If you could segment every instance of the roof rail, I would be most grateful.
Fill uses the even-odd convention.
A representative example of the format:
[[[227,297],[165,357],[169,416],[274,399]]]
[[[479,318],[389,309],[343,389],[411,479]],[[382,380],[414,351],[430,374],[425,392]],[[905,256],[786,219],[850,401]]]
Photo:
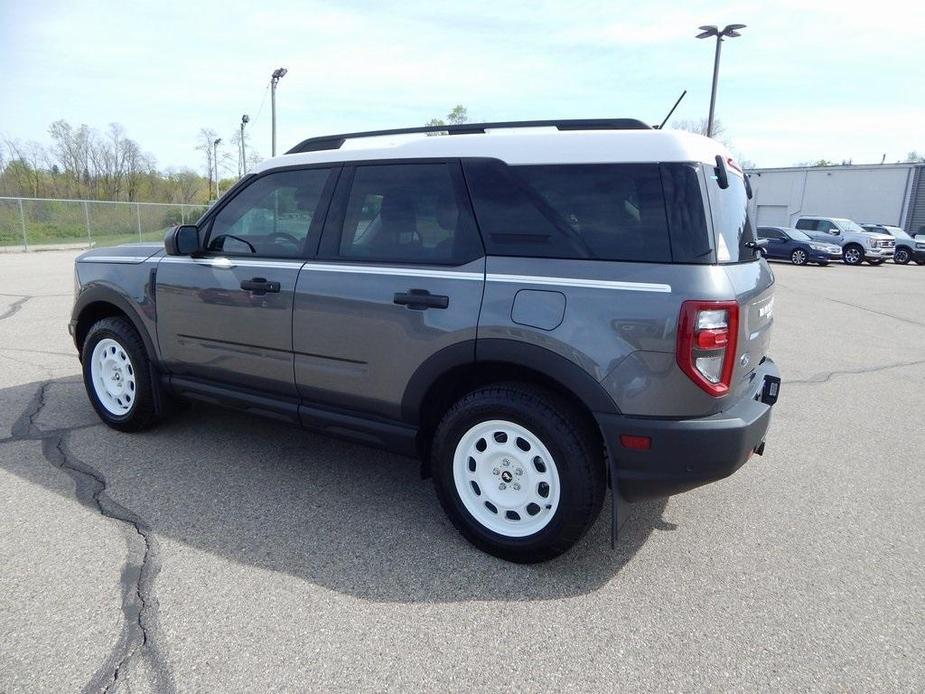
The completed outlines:
[[[559,131],[576,130],[634,130],[651,129],[650,126],[637,119],[619,118],[603,119],[540,120],[479,123],[470,123],[455,125],[434,125],[406,128],[359,132],[315,137],[304,140],[286,152],[288,154],[326,150],[339,149],[347,140],[379,136],[432,133],[445,133],[450,135],[469,134],[484,134],[486,130],[535,127],[556,127]]]

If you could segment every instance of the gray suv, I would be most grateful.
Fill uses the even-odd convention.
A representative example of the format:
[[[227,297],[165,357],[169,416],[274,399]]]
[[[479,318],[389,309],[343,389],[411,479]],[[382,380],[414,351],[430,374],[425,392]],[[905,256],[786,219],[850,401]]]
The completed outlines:
[[[172,402],[198,398],[420,458],[450,519],[465,537],[486,552],[520,563],[546,560],[570,548],[598,517],[609,484],[613,533],[623,518],[623,502],[682,492],[733,474],[752,454],[761,452],[781,379],[767,354],[773,317],[773,277],[746,214],[748,186],[738,166],[720,144],[702,137],[653,129],[634,119],[477,124],[369,132],[308,139],[244,177],[196,223],[168,230],[163,246],[131,245],[87,251],[76,260],[76,299],[70,324],[90,401],[105,424],[125,432],[141,431],[166,415]]]

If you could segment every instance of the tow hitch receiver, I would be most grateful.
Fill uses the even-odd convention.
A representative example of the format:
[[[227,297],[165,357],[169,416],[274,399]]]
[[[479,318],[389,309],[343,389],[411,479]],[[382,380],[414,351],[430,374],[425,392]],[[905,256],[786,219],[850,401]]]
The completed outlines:
[[[776,403],[778,399],[781,381],[779,377],[767,375],[765,378],[762,390],[761,398],[761,402],[767,405],[772,406]]]

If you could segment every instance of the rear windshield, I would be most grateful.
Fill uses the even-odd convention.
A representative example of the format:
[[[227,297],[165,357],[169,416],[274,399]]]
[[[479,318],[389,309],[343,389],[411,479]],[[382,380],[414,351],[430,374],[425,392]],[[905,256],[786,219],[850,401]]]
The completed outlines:
[[[657,262],[712,262],[713,251],[707,230],[701,190],[695,166],[683,164],[613,164],[510,166],[496,160],[469,160],[464,162],[467,181],[487,252],[494,255]]]
[[[719,263],[735,263],[755,260],[757,256],[755,244],[756,237],[747,212],[747,196],[743,177],[728,169],[728,187],[724,189],[720,188],[715,168],[705,164],[705,174],[716,243],[716,258]]]

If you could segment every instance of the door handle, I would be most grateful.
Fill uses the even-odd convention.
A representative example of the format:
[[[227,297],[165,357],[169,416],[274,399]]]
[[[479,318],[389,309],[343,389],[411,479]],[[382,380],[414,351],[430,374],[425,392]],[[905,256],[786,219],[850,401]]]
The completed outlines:
[[[250,280],[242,280],[240,286],[242,290],[250,291],[256,294],[275,293],[279,293],[281,288],[280,283],[273,281],[269,281],[264,278],[257,277]]]
[[[432,295],[429,291],[422,289],[411,289],[406,293],[395,293],[393,299],[394,304],[405,305],[412,310],[425,310],[429,308],[447,309],[450,297],[443,295]]]

